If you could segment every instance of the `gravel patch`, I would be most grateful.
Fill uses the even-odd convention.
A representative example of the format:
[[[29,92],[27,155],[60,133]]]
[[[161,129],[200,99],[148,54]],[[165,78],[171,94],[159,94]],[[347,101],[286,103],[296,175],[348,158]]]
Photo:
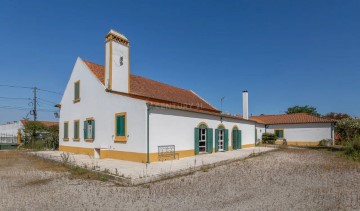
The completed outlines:
[[[35,165],[29,157],[11,158],[1,155],[5,152],[0,152],[0,178],[1,210],[340,210],[360,210],[360,163],[351,161],[340,157],[335,153],[315,150],[301,149],[283,149],[241,161],[209,169],[204,169],[193,174],[135,187],[122,187],[110,182],[105,182],[90,180],[71,179],[68,172],[60,168],[50,168],[45,165]]]

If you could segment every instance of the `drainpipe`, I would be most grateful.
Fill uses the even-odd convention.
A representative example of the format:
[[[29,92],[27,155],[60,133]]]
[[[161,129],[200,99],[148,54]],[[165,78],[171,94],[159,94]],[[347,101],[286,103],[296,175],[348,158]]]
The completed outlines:
[[[145,104],[147,105],[147,163],[150,163],[149,146],[149,118],[150,110],[150,106],[149,104]]]

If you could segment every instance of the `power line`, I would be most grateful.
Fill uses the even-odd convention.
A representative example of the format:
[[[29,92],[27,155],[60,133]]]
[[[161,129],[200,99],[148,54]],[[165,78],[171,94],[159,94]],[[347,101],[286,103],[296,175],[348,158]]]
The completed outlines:
[[[40,98],[38,98],[38,100],[46,102],[51,103],[54,105],[58,104],[57,103],[47,100]]]
[[[30,89],[34,89],[34,87],[21,86],[13,85],[0,84],[0,87],[4,87],[17,88]],[[46,92],[55,94],[62,95],[62,93],[58,92],[45,89],[36,88],[37,90]]]
[[[18,100],[31,100],[31,98],[22,98],[8,97],[0,97],[0,99],[5,99]]]
[[[22,110],[29,110],[30,108],[19,107],[11,106],[4,106],[0,105],[0,108],[3,109],[7,109]]]
[[[62,95],[62,93],[57,92],[43,89],[37,88],[37,90],[46,92],[55,94]]]
[[[4,109],[17,110],[28,110],[32,108],[20,107],[14,106],[0,105],[0,109]],[[48,112],[57,112],[56,110],[46,109],[37,109],[37,111]]]
[[[4,87],[17,88],[32,89],[34,88],[32,87],[20,86],[12,85],[8,85],[0,84],[0,87]]]

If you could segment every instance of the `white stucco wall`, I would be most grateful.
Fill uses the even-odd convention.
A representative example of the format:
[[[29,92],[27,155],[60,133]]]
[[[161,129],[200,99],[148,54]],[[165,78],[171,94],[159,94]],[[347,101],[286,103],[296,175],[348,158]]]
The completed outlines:
[[[16,121],[8,124],[4,124],[0,125],[0,136],[17,136],[18,131],[19,129],[23,129],[23,125],[20,121]]]
[[[66,88],[61,102],[60,119],[60,145],[65,146],[81,147],[86,148],[94,148],[113,149],[123,151],[146,153],[146,105],[144,101],[106,92],[103,84],[97,79],[79,57],[74,67],[73,71]],[[127,132],[128,138],[126,143],[114,143],[115,127],[115,113],[127,112]],[[95,140],[92,142],[85,142],[83,132],[84,120],[92,117],[95,121]],[[73,141],[74,133],[74,120],[80,120],[80,141]],[[74,82],[80,80],[80,102],[74,103]],[[69,121],[69,141],[63,141],[64,129],[64,122]]]
[[[205,122],[211,129],[212,127],[214,133],[219,124],[221,124],[220,117],[206,114],[201,114],[192,112],[161,108],[152,108],[150,114],[150,152],[158,152],[158,145],[175,145],[177,151],[182,150],[194,150],[194,128],[197,127],[200,122]],[[227,118],[223,118],[222,124],[229,130],[229,146],[232,146],[231,131],[235,124],[242,132],[242,145],[253,144],[255,143],[255,122]],[[215,139],[215,134],[213,134],[213,139]]]
[[[268,125],[268,129],[267,127],[265,132],[274,133],[274,129],[284,129],[284,138],[289,142],[318,142],[323,139],[331,139],[332,128],[331,127],[331,123],[309,123],[305,124],[284,124],[272,125]]]
[[[265,133],[265,126],[266,125],[262,124],[257,123],[256,125],[257,133],[257,139],[261,141],[262,139],[262,134]]]

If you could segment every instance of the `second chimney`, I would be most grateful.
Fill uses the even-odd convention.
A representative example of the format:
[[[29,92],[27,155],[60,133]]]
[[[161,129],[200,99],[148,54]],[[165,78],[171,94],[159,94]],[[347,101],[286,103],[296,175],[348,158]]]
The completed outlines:
[[[243,119],[249,120],[247,119],[249,119],[248,106],[248,91],[244,90],[246,91],[243,91]]]

